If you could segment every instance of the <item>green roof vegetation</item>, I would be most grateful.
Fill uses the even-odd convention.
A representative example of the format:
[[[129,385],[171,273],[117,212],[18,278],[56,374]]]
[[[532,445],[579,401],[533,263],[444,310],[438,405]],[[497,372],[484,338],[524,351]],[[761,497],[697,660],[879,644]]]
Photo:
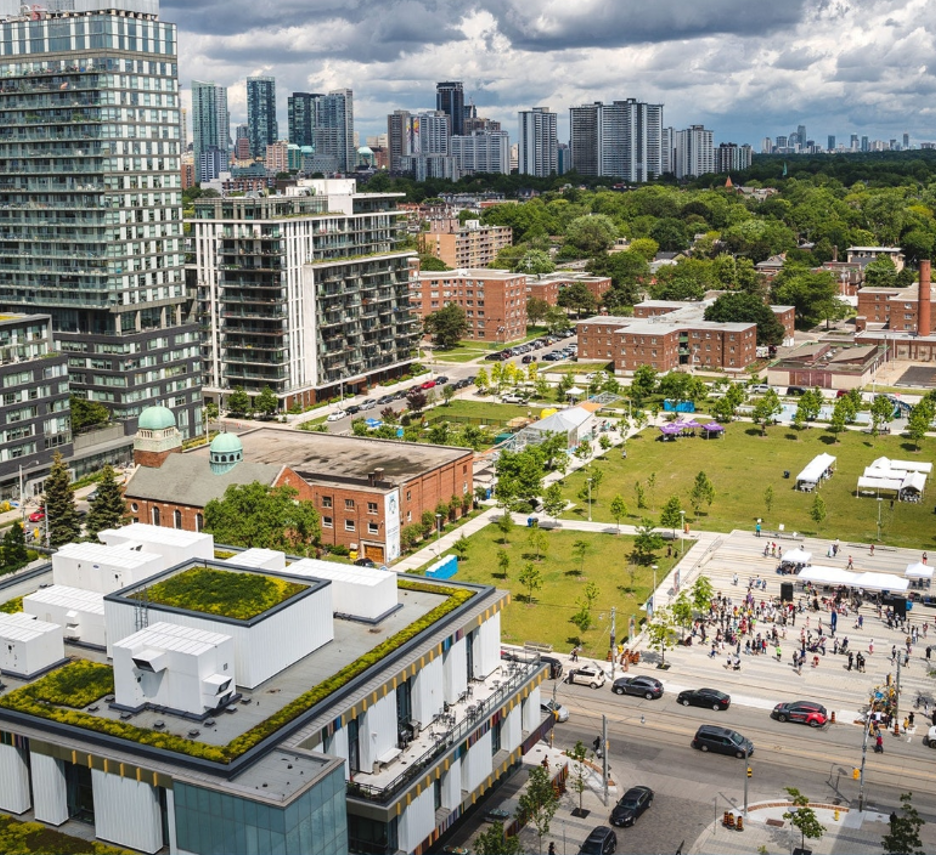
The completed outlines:
[[[131,851],[72,836],[46,826],[38,822],[23,822],[6,815],[0,815],[0,851],[8,853],[33,853],[33,855],[125,855],[130,855]]]
[[[219,763],[229,763],[308,710],[474,596],[474,591],[409,580],[398,580],[398,588],[446,596],[445,600],[422,617],[383,641],[370,651],[309,690],[225,746],[214,746],[170,733],[159,732],[120,721],[100,717],[74,708],[86,705],[113,691],[113,672],[112,667],[82,660],[70,663],[29,685],[0,697],[0,706],[22,713],[86,729],[146,745]],[[1,847],[0,851],[16,851]]]
[[[234,572],[204,567],[196,567],[169,578],[131,596],[136,599],[146,599],[151,603],[159,604],[241,620],[248,620],[280,604],[306,590],[309,586],[259,574]]]
[[[0,605],[0,612],[10,614],[21,612],[23,611],[23,596],[15,597],[1,604]]]

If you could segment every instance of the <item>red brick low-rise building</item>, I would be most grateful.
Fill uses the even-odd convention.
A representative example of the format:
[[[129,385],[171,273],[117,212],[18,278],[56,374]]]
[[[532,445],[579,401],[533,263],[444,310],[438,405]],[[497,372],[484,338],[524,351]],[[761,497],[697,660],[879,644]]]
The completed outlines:
[[[465,311],[468,323],[467,339],[505,343],[521,339],[526,335],[527,319],[527,291],[525,275],[502,270],[480,269],[461,269],[441,272],[419,272],[417,285],[412,297],[414,310],[422,319],[452,303],[462,307]]]
[[[125,486],[126,505],[134,521],[194,531],[204,527],[204,509],[210,500],[222,498],[228,486],[258,482],[270,487],[286,485],[298,490],[298,499],[312,501],[321,518],[322,545],[343,545],[379,563],[388,563],[400,555],[400,531],[407,525],[420,522],[425,511],[435,514],[440,502],[452,506],[451,517],[461,516],[469,508],[473,489],[472,452],[467,449],[260,427],[239,435],[221,433],[210,446],[187,452],[154,456],[147,450],[137,458],[157,465],[139,465]]]
[[[528,296],[535,296],[545,300],[550,305],[558,305],[559,294],[566,288],[578,283],[584,284],[595,299],[597,305],[601,305],[605,294],[612,288],[612,281],[610,277],[602,276],[596,276],[586,273],[563,271],[559,271],[527,278],[527,290]]]

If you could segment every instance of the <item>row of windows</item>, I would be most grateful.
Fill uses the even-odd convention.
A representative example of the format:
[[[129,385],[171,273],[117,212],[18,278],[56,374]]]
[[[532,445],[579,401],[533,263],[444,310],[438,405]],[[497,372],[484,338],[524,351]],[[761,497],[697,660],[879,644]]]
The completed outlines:
[[[379,535],[379,524],[375,522],[367,522],[367,533],[370,535]],[[344,530],[348,532],[352,532],[356,531],[356,521],[353,519],[344,519]],[[330,516],[322,516],[322,527],[329,529],[334,528],[334,519]]]
[[[321,499],[323,508],[333,508],[333,497],[329,496],[322,496]],[[375,502],[367,502],[367,514],[378,514],[378,504]],[[354,499],[345,499],[345,510],[352,510],[356,507]]]

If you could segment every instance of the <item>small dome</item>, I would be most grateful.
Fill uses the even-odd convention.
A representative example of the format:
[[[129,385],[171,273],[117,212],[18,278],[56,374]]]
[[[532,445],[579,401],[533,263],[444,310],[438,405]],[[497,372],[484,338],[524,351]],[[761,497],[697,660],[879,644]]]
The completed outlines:
[[[243,446],[241,441],[235,434],[222,432],[213,439],[210,445],[210,452],[213,454],[241,454],[243,451]]]
[[[161,405],[154,406],[145,408],[140,415],[138,422],[138,428],[146,430],[164,430],[176,426],[174,415],[170,409]]]
[[[370,156],[374,154],[370,147],[365,145],[358,148],[357,153],[360,155]]]

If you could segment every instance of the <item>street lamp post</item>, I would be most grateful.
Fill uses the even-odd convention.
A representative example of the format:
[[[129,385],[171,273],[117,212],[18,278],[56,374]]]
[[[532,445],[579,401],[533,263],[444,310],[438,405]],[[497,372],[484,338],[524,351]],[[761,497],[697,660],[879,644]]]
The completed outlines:
[[[592,520],[592,498],[591,494],[592,482],[592,478],[590,472],[586,479],[588,490],[588,521],[591,522]]]
[[[881,526],[882,520],[881,515],[882,501],[883,501],[882,497],[878,496],[877,500],[878,504],[877,527],[877,541],[880,542],[881,540]]]
[[[680,544],[680,556],[682,556],[684,551],[684,543],[685,525],[684,521],[685,517],[685,511],[681,509],[680,511],[681,519]]]
[[[442,515],[438,513],[436,514],[437,542],[437,559],[440,554],[441,523]]]

